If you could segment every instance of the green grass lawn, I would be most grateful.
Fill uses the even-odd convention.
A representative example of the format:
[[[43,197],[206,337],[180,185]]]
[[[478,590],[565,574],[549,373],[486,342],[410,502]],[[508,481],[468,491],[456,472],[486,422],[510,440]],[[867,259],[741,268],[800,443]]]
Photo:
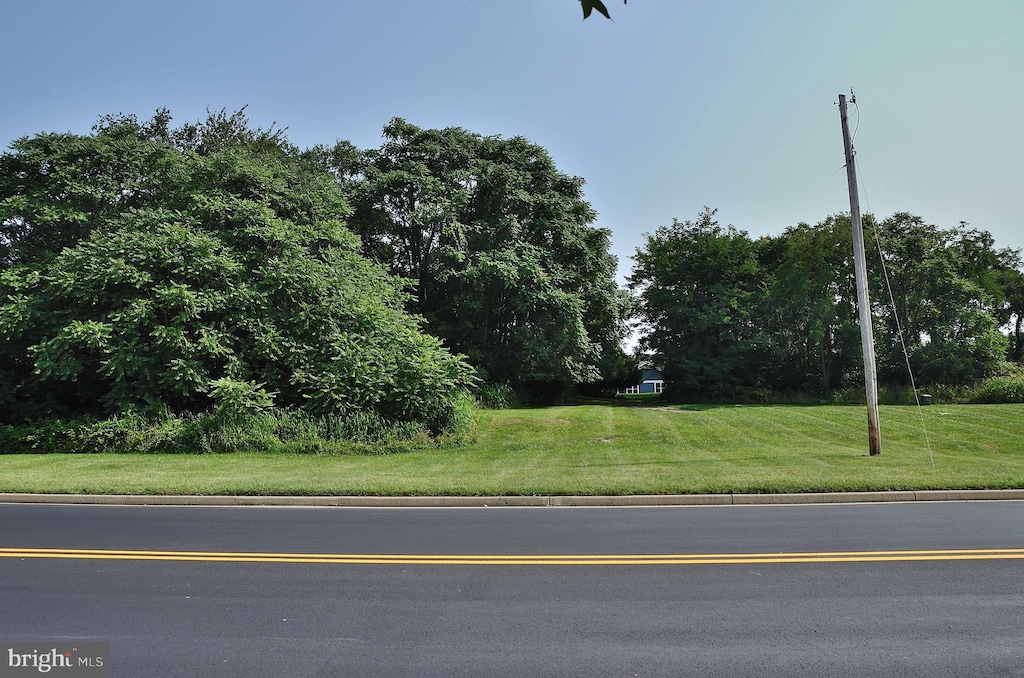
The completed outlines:
[[[0,492],[160,494],[521,495],[853,491],[866,490],[1024,488],[1024,405],[937,405],[923,408],[924,422],[930,435],[932,463],[916,407],[881,407],[882,456],[868,457],[865,409],[853,406],[705,406],[683,407],[582,405],[480,412],[475,443],[458,448],[425,450],[388,456],[330,456],[267,454],[186,455],[0,455]]]

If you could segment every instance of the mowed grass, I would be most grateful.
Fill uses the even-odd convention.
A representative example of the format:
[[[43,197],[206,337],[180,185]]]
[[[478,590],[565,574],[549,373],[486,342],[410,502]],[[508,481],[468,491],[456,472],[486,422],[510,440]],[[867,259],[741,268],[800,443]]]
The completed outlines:
[[[852,406],[809,406],[677,407],[581,405],[480,412],[475,442],[462,447],[377,456],[334,456],[263,454],[188,455],[0,455],[0,491],[54,493],[360,495],[538,495],[790,492],[934,489],[1024,488],[1024,405],[935,405],[919,411],[912,407],[881,407],[882,456],[868,457],[865,409]],[[921,414],[930,437],[931,455],[922,428]]]

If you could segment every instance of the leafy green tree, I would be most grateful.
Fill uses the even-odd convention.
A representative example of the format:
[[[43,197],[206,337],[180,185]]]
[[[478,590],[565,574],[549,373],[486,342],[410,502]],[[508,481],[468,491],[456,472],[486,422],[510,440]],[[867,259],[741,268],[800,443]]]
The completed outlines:
[[[667,388],[677,395],[702,395],[731,393],[739,387],[757,385],[757,357],[762,339],[755,310],[760,304],[759,268],[755,244],[746,233],[732,227],[722,228],[715,219],[716,210],[705,208],[696,221],[674,222],[649,235],[634,257],[635,267],[629,279],[630,288],[636,292],[644,325],[641,346],[653,352],[654,362],[662,366]]]
[[[343,142],[330,153],[333,168],[354,210],[350,223],[362,240],[363,254],[386,265],[397,275],[414,280],[418,312],[425,314],[430,310],[438,282],[438,274],[448,260],[463,249],[466,237],[465,212],[474,183],[472,166],[480,137],[459,128],[424,130],[395,117],[383,130],[385,142],[381,148],[360,152]]]
[[[992,239],[988,233],[971,229],[964,224],[952,229],[941,229],[907,213],[898,213],[877,224],[888,277],[888,286],[879,265],[873,266],[872,293],[883,337],[879,358],[880,377],[892,381],[905,381],[906,371],[895,320],[889,307],[888,287],[892,289],[896,315],[902,328],[915,376],[923,383],[969,383],[993,374],[1006,357],[1007,339],[999,332],[994,313],[998,286],[994,277],[999,255],[992,248]]]
[[[522,138],[483,137],[459,128],[426,131],[397,118],[385,127],[382,148],[353,154],[349,144],[321,153],[331,164],[352,205],[351,228],[362,238],[364,254],[387,265],[393,273],[415,281],[416,311],[427,319],[429,331],[445,340],[452,349],[467,355],[483,379],[495,383],[566,385],[601,380],[604,370],[616,370],[628,301],[614,282],[616,259],[609,253],[610,232],[589,226],[596,214],[582,196],[583,181],[559,172],[546,150]]]
[[[17,140],[0,160],[0,420],[15,421],[30,417],[102,415],[143,408],[195,413],[212,407],[211,395],[246,389],[259,403],[302,408],[314,414],[371,411],[393,421],[415,421],[436,432],[444,429],[470,373],[466,364],[420,330],[420,321],[405,312],[406,285],[359,255],[359,241],[341,222],[349,210],[334,180],[314,157],[291,146],[280,131],[251,129],[243,113],[213,113],[205,121],[172,129],[168,112],[140,125],[133,117],[105,117],[89,136],[46,134]]]
[[[766,279],[767,291],[763,307],[759,312],[759,324],[768,337],[767,360],[772,367],[764,375],[765,384],[775,388],[809,391],[822,390],[826,392],[842,385],[845,377],[857,369],[860,358],[859,335],[852,261],[853,248],[849,216],[837,214],[813,226],[803,223],[785,230],[779,237],[761,239],[758,243],[758,261]],[[873,222],[869,214],[864,220],[870,226]]]
[[[1024,356],[1024,296],[1024,275],[1019,268],[1019,258],[1014,262],[1009,262],[999,269],[997,273],[997,281],[1000,288],[1000,301],[997,306],[996,315],[999,324],[1010,328],[1012,339],[1009,355],[1010,360],[1020,362]]]
[[[885,259],[885,270],[876,247],[867,250],[879,376],[882,383],[907,384],[909,380],[900,334],[906,343],[914,375],[919,383],[967,383],[988,376],[998,368],[1004,343],[992,314],[999,289],[995,273],[1003,255],[995,251],[990,234],[962,225],[955,229],[940,229],[904,212],[878,223],[871,215],[865,215],[864,226],[869,244],[877,233]],[[769,284],[768,307],[762,315],[771,341],[774,368],[764,381],[770,386],[813,390],[815,380],[824,390],[860,382],[862,373],[849,215],[834,215],[812,227],[803,223],[768,241],[759,256]],[[811,365],[819,364],[819,379],[812,379]]]

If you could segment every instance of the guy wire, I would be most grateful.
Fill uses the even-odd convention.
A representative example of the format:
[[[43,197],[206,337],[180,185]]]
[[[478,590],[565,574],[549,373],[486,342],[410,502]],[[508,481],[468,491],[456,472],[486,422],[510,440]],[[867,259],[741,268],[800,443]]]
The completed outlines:
[[[912,368],[901,322],[898,314],[879,233],[877,226],[872,229],[877,248],[890,301],[892,312],[903,353],[911,385],[932,467],[935,467],[934,458],[919,396]],[[869,213],[871,213],[870,202],[863,177],[862,168],[858,165],[854,165],[859,177],[861,190],[864,194],[865,202]],[[855,129],[859,129],[860,119],[859,107],[854,102],[857,112],[857,125]]]

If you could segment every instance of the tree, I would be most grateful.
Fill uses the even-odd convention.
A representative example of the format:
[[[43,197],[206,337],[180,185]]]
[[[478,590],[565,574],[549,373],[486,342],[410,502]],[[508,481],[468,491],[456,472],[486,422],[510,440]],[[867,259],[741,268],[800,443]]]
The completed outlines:
[[[759,304],[758,265],[755,245],[746,233],[732,227],[722,228],[714,218],[716,211],[706,207],[696,221],[677,221],[646,236],[644,245],[636,251],[634,269],[629,278],[629,286],[637,295],[644,326],[640,345],[653,352],[655,362],[662,367],[668,389],[677,395],[730,393],[743,386],[755,385],[757,381],[756,358],[760,337],[755,309]]]
[[[987,232],[970,229],[965,223],[954,229],[941,229],[907,213],[897,213],[877,225],[888,274],[888,286],[879,265],[873,266],[872,292],[883,338],[881,344],[888,351],[879,351],[879,372],[891,382],[906,380],[906,370],[896,322],[898,317],[915,375],[923,383],[969,383],[993,374],[1005,358],[1007,343],[994,316],[998,287],[994,278],[999,256],[992,248],[992,238]],[[895,304],[895,319],[888,303],[890,284]]]
[[[396,117],[382,130],[385,141],[381,148],[359,152],[344,142],[326,155],[354,209],[350,225],[361,238],[364,255],[389,267],[394,274],[414,280],[418,312],[427,316],[431,308],[441,261],[463,249],[466,236],[465,213],[474,182],[472,166],[481,137],[458,128],[423,130]]]
[[[637,252],[629,286],[636,291],[646,326],[641,345],[652,352],[678,394],[709,396],[751,386],[804,391],[826,391],[862,381],[862,370],[849,215],[834,215],[815,225],[802,224],[753,243],[744,232],[719,226],[712,210],[705,209],[696,222],[680,222],[658,229]],[[1020,303],[1016,252],[994,250],[990,234],[964,225],[942,230],[904,212],[878,223],[868,214],[863,221],[868,238],[879,234],[888,282],[876,249],[869,251],[870,285],[880,380],[892,384],[909,384],[900,330],[918,383],[968,384],[996,373],[1006,354],[1007,341],[997,328],[1013,321],[1019,338]]]
[[[171,129],[169,112],[163,111],[142,125],[132,117],[104,117],[89,136],[46,134],[17,140],[0,162],[0,421],[17,421],[28,417],[102,415],[142,408],[196,413],[211,406],[211,392],[240,383],[264,390],[268,401],[318,414],[372,411],[388,420],[416,421],[436,432],[444,428],[469,374],[466,364],[420,330],[420,321],[402,309],[408,297],[404,284],[358,254],[359,241],[341,222],[349,210],[334,180],[313,157],[292,147],[280,131],[251,129],[243,113],[213,113],[206,121]]]
[[[617,369],[616,353],[620,354],[626,301],[614,282],[616,259],[609,253],[610,232],[589,226],[596,214],[582,196],[583,180],[559,172],[546,150],[522,138],[483,137],[459,128],[426,131],[397,118],[385,127],[382,148],[353,154],[348,144],[322,153],[332,166],[354,209],[350,224],[363,241],[363,253],[415,282],[416,312],[427,318],[428,328],[454,350],[467,355],[485,381],[519,384],[567,384],[593,382],[602,378],[602,368]]]
[[[831,216],[814,226],[803,223],[785,230],[779,237],[761,239],[758,243],[758,260],[768,285],[764,308],[759,313],[759,324],[768,337],[766,362],[773,367],[764,373],[765,384],[775,388],[814,391],[820,389],[826,392],[843,384],[845,378],[860,367],[859,333],[853,272],[851,227],[848,215]],[[870,229],[873,219],[867,214],[864,220]]]
[[[991,235],[963,224],[953,229],[941,229],[907,213],[899,213],[879,223],[870,215],[864,215],[865,236],[872,241],[877,233],[885,259],[885,269],[877,248],[869,248],[870,291],[880,380],[892,384],[909,384],[902,342],[906,342],[912,368],[918,383],[968,383],[992,374],[1001,362],[1003,341],[992,314],[999,287],[994,273],[1003,255],[994,251]],[[769,281],[769,330],[776,369],[766,383],[806,389],[811,385],[810,365],[820,362],[819,385],[826,389],[860,381],[862,373],[852,270],[849,215],[834,215],[812,227],[803,224],[787,230],[762,251],[761,263]]]
[[[1011,329],[1012,342],[1008,358],[1019,363],[1024,355],[1024,294],[1024,275],[1019,268],[1019,258],[1015,257],[1017,261],[1004,263],[997,272],[997,281],[1000,287],[1000,301],[997,307],[997,320],[1001,326],[1007,326]]]

